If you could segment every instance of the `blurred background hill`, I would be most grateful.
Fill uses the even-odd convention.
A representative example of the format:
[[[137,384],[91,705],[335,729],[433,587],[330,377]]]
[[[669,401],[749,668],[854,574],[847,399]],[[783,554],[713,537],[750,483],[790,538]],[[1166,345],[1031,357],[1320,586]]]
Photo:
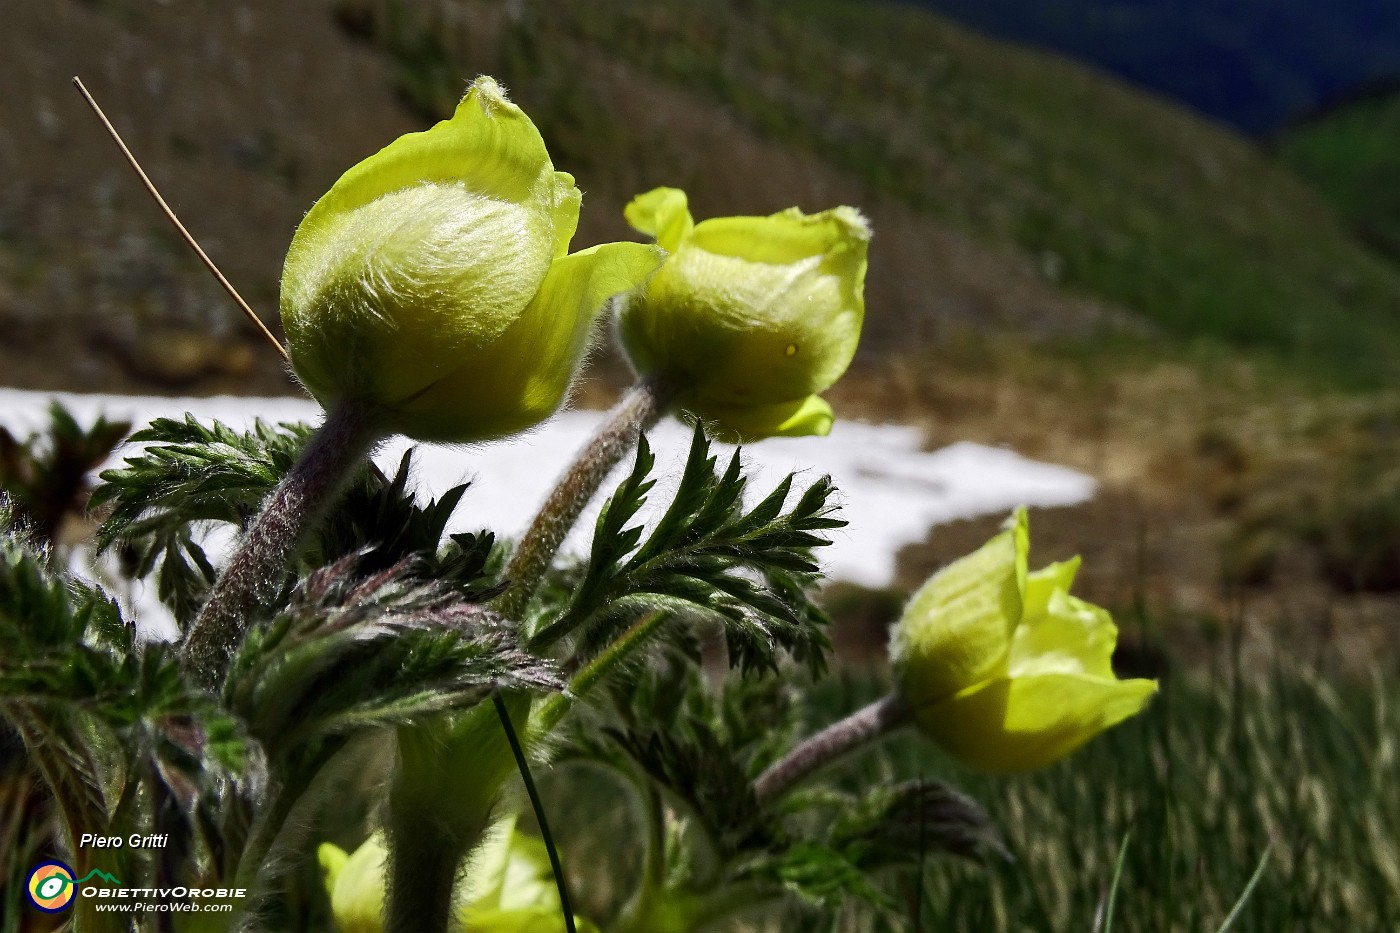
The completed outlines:
[[[447,115],[472,75],[494,73],[538,123],[559,166],[577,175],[586,200],[577,246],[629,236],[620,209],[633,194],[660,183],[687,188],[697,217],[859,204],[875,227],[862,356],[835,398],[844,413],[925,424],[933,441],[967,438],[1005,445],[1094,472],[1106,491],[1090,508],[1047,516],[1040,531],[1067,551],[1098,547],[1098,599],[1126,606],[1151,598],[1202,611],[1259,591],[1295,607],[1308,625],[1346,599],[1368,631],[1382,626],[1365,600],[1400,587],[1400,424],[1400,202],[1395,201],[1400,104],[1380,76],[1400,72],[1400,11],[1381,3],[1021,2],[889,4],[859,0],[336,0],[150,3],[145,0],[11,0],[0,45],[7,67],[0,103],[0,368],[8,385],[52,389],[266,393],[294,391],[287,377],[167,228],[67,81],[80,73],[172,203],[244,295],[274,323],[281,257],[300,216],[346,167],[394,137]],[[910,580],[966,543],[955,528],[907,558]],[[604,354],[583,400],[602,403],[626,372]]]
[[[581,240],[628,236],[619,209],[633,193],[663,182],[690,189],[698,216],[852,202],[871,212],[880,240],[872,270],[868,357],[969,329],[1058,338],[1116,335],[1256,351],[1335,380],[1374,384],[1394,375],[1400,342],[1400,273],[1353,226],[1366,218],[1333,206],[1320,123],[1286,135],[1285,162],[1231,129],[1076,62],[983,38],[929,12],[855,0],[655,0],[405,2],[401,0],[152,4],[135,0],[19,0],[1,42],[11,67],[1,105],[0,312],[18,353],[6,362],[14,384],[60,385],[75,375],[101,383],[148,380],[266,387],[278,378],[269,361],[249,359],[248,335],[165,228],[65,80],[75,72],[85,76],[154,176],[234,280],[273,317],[280,257],[300,215],[345,167],[395,135],[446,115],[471,75],[496,73],[540,124],[559,164],[576,173],[588,195]],[[1360,187],[1375,187],[1376,166],[1355,167]],[[1079,22],[1070,15],[1085,4],[1056,4],[1057,22]],[[1180,30],[1195,28],[1188,3],[1176,22]],[[1313,67],[1305,55],[1294,63],[1299,81]],[[981,4],[989,25],[994,11],[1014,4]],[[1154,22],[1153,4],[1142,4],[1141,21]]]
[[[1400,76],[1371,81],[1297,117],[1276,136],[1278,155],[1323,194],[1369,245],[1392,259],[1400,260],[1400,145]]]
[[[1030,0],[909,0],[914,3],[1000,37],[1062,52],[1093,64],[1256,135],[1271,134],[1299,114],[1375,79],[1400,74],[1400,7],[1386,0],[1334,0],[1324,3],[1296,0],[1062,0],[1040,4]]]

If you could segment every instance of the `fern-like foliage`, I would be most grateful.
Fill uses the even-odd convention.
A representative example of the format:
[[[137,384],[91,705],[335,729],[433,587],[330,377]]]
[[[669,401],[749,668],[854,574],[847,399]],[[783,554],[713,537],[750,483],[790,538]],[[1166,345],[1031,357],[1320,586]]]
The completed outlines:
[[[140,580],[155,573],[158,594],[182,627],[196,615],[217,575],[200,542],[200,531],[218,523],[242,529],[274,486],[294,463],[311,432],[305,425],[272,426],[259,421],[250,432],[238,432],[216,421],[206,425],[187,415],[184,420],[158,419],[131,437],[148,445],[118,468],[103,472],[92,506],[111,508],[97,535],[99,551],[120,545],[131,576]],[[414,556],[423,575],[445,580],[465,598],[483,599],[492,594],[494,536],[488,533],[453,535],[444,543],[445,529],[467,486],[458,486],[420,507],[409,488],[411,451],[405,454],[393,479],[383,478],[367,464],[352,477],[338,504],[302,546],[298,566],[288,568],[283,589],[286,594],[301,575],[353,553],[360,553],[359,570],[371,574]]]
[[[43,542],[54,542],[64,520],[71,515],[81,516],[91,491],[87,475],[105,460],[131,429],[129,423],[99,418],[91,428],[84,429],[61,404],[54,402],[49,409],[50,422],[45,432],[18,439],[7,429],[0,426],[0,488],[8,497],[16,519],[28,528],[36,539]]]
[[[70,831],[101,832],[110,826],[139,831],[173,831],[176,856],[186,835],[179,826],[199,799],[216,793],[221,781],[242,769],[247,745],[241,726],[208,695],[186,683],[169,646],[140,640],[115,603],[98,588],[55,570],[44,549],[0,514],[0,717],[16,730],[53,795],[64,825]]]
[[[115,607],[92,591],[74,592],[64,577],[53,570],[45,547],[16,526],[9,500],[0,500],[0,716],[19,734],[58,805],[64,822],[91,821],[86,825],[101,825],[105,822],[107,803],[101,765],[85,738],[86,707],[93,696],[107,692],[114,666],[102,651],[88,644],[89,621],[102,616],[110,626]]]
[[[776,745],[773,736],[782,732],[787,711],[783,687],[775,680],[732,680],[730,688],[715,696],[707,689],[698,666],[675,654],[665,664],[614,692],[614,705],[627,728],[606,727],[601,734],[690,817],[693,827],[703,834],[709,853],[727,863],[747,850],[765,850],[783,837],[776,816],[760,807],[752,787],[752,761]]]
[[[787,818],[794,842],[786,847],[775,847],[737,866],[730,884],[768,884],[796,895],[794,907],[829,910],[855,899],[890,920],[899,921],[900,907],[880,878],[892,872],[917,873],[936,858],[947,856],[978,862],[992,855],[1008,855],[994,822],[976,801],[940,780],[916,780],[893,785],[879,784],[854,795],[829,790],[798,797]]]
[[[940,780],[920,779],[900,783],[874,786],[852,802],[842,819],[833,824],[831,839],[862,871],[871,872],[891,867],[914,866],[937,853],[977,861],[990,855],[1011,858],[992,820],[977,801]]]
[[[304,424],[275,427],[259,420],[251,432],[238,432],[216,421],[205,426],[188,413],[183,420],[157,419],[131,436],[130,441],[148,444],[137,456],[128,457],[123,467],[105,471],[92,503],[96,507],[111,504],[111,513],[97,534],[100,546],[153,530],[205,521],[245,524],[267,493],[290,468],[311,432]]]
[[[827,476],[815,481],[789,506],[794,477],[789,476],[756,505],[746,510],[743,502],[746,480],[737,450],[721,474],[702,429],[697,425],[682,477],[672,501],[645,540],[637,516],[655,482],[650,476],[656,462],[644,437],[640,442],[633,469],[609,498],[597,521],[589,563],[565,611],[537,631],[531,646],[540,651],[567,635],[575,640],[575,658],[585,660],[609,644],[640,614],[662,608],[684,616],[705,616],[722,621],[731,665],[746,671],[775,671],[783,651],[816,673],[822,671],[830,644],[824,630],[827,619],[807,594],[819,571],[812,550],[830,543],[823,533],[846,524],[834,516],[833,487]]]
[[[368,575],[411,560],[406,570],[425,580],[435,580],[455,591],[462,600],[478,602],[487,600],[503,588],[496,580],[503,562],[495,549],[496,537],[489,531],[446,535],[446,529],[469,485],[463,483],[449,489],[439,498],[419,506],[409,484],[414,450],[406,450],[392,479],[367,470],[345,493],[340,504],[315,532],[301,557],[302,570],[329,565],[348,554],[358,554],[357,571]]]
[[[56,570],[43,547],[12,525],[8,512],[0,516],[0,719],[14,729],[57,803],[62,825],[73,832],[160,833],[169,837],[161,850],[122,853],[122,880],[188,884],[208,875],[229,880],[280,862],[273,845],[298,839],[286,830],[296,808],[305,804],[325,769],[350,743],[411,719],[465,709],[497,689],[558,690],[564,685],[550,664],[521,651],[515,628],[464,596],[454,583],[427,579],[408,559],[371,573],[363,568],[382,555],[367,548],[308,574],[292,591],[285,607],[250,630],[218,698],[187,681],[173,644],[144,640],[100,589]]]
[[[682,819],[665,854],[673,896],[723,897],[729,889],[767,890],[772,901],[828,910],[856,899],[875,912],[897,918],[897,905],[880,877],[893,871],[920,871],[926,862],[942,855],[977,860],[1005,851],[994,823],[976,802],[940,781],[923,780],[844,791],[828,783],[765,805],[756,798],[752,783],[764,767],[790,748],[800,728],[793,700],[801,692],[791,681],[730,676],[718,691],[707,686],[702,671],[692,658],[675,652],[641,674],[614,684],[607,719],[622,726],[577,725],[560,759],[579,760],[614,771],[644,799],[652,787]]]
[[[225,700],[240,716],[274,762],[301,753],[321,740],[474,705],[495,689],[559,690],[563,684],[550,664],[519,649],[513,626],[480,605],[466,602],[448,586],[423,579],[406,561],[367,576],[360,571],[362,555],[350,555],[309,575],[295,590],[289,605],[272,620],[250,632],[232,666],[225,687]]]
[[[408,560],[367,576],[360,571],[365,554],[352,554],[311,573],[296,587],[285,609],[249,632],[227,675],[222,699],[258,743],[264,786],[253,796],[211,814],[216,836],[236,841],[224,873],[234,875],[280,859],[273,847],[298,845],[301,827],[281,832],[296,810],[325,805],[323,776],[357,740],[381,734],[386,727],[472,707],[497,689],[560,690],[564,685],[551,664],[521,651],[514,627],[480,605],[466,602],[450,584],[424,579]]]
[[[158,595],[182,627],[198,613],[217,575],[200,542],[200,532],[214,523],[244,527],[269,491],[290,468],[311,431],[303,426],[274,427],[258,420],[252,432],[238,432],[216,421],[206,426],[188,414],[183,420],[157,419],[130,439],[149,445],[137,455],[126,458],[124,466],[104,471],[92,498],[92,507],[111,509],[96,535],[99,553],[120,542],[128,573],[137,580],[155,573]]]

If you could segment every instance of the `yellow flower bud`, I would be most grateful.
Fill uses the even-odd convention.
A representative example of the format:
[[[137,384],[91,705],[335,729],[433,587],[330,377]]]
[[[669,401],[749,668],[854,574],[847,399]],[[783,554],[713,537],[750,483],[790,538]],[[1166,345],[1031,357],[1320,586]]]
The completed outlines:
[[[565,930],[559,899],[546,848],[541,840],[517,832],[514,817],[498,822],[469,860],[456,896],[456,919],[465,929],[487,933],[561,933]],[[382,837],[375,833],[351,855],[329,843],[320,845],[318,854],[338,933],[380,933],[383,927],[381,916],[386,894],[384,873],[387,853]],[[575,924],[580,931],[596,931],[596,927],[578,917]]]
[[[522,431],[549,416],[562,401],[584,354],[593,322],[608,298],[638,286],[655,270],[664,254],[654,248],[632,243],[609,243],[570,255],[566,252],[577,225],[581,196],[570,175],[555,171],[536,127],[489,77],[475,81],[451,118],[424,132],[407,134],[345,173],[307,214],[295,234],[284,265],[280,306],[294,370],[310,392],[327,408],[344,401],[365,406],[382,417],[385,428],[420,439],[455,442],[486,440]]]
[[[662,187],[634,198],[624,213],[632,227],[652,237],[671,254],[646,288],[625,302],[619,321],[623,342],[634,365],[643,375],[663,378],[677,388],[680,406],[713,423],[724,434],[742,439],[829,433],[833,416],[830,406],[818,396],[843,374],[855,353],[864,316],[863,292],[870,230],[858,210],[843,206],[808,216],[793,208],[765,217],[725,217],[694,223],[683,191]]]
[[[384,868],[387,851],[380,836],[375,834],[350,855],[333,844],[323,843],[318,850],[318,858],[323,871],[337,930],[341,933],[379,933],[382,929],[382,912],[385,894]]]
[[[1068,594],[1079,564],[1078,557],[1028,574],[1028,521],[1024,510],[1017,511],[1006,529],[978,550],[938,572],[914,595],[892,636],[891,653],[901,693],[922,731],[963,762],[986,771],[1006,773],[1034,770],[1059,760],[1096,735],[1140,711],[1156,690],[1155,680],[1119,680],[1110,666],[1118,632],[1107,611]]]

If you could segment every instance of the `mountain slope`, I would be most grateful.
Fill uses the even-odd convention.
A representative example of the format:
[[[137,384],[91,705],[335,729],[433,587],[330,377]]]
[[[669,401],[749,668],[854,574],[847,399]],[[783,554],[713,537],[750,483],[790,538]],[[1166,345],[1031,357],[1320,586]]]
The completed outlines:
[[[1086,61],[1254,133],[1272,132],[1293,116],[1315,106],[1343,90],[1376,77],[1400,71],[1400,7],[1388,0],[1230,0],[1060,0],[1051,4],[1032,0],[909,0],[1001,38],[1053,49]]]
[[[1357,230],[1362,237],[1393,258],[1400,260],[1400,82],[1392,81],[1376,85],[1287,128],[1277,139],[1277,150],[1281,159],[1313,183]]]
[[[1332,376],[1383,379],[1395,371],[1400,284],[1396,271],[1361,247],[1322,201],[1255,147],[1231,132],[1060,58],[989,42],[935,17],[906,9],[828,0],[789,3],[597,1],[589,4],[561,4],[523,25],[569,75],[587,70],[585,62],[610,57],[725,108],[763,136],[818,157],[860,183],[866,192],[897,201],[986,243],[1025,256],[1063,290],[1129,310],[1176,339],[1211,341],[1278,354],[1291,366],[1327,370]],[[548,104],[551,80],[548,67],[512,74],[521,94]],[[601,135],[645,132],[643,121],[619,123]],[[725,202],[720,210],[743,209],[744,203]]]
[[[1321,199],[1241,137],[1067,60],[991,42],[918,10],[832,0],[652,0],[456,0],[428,5],[369,0],[152,6],[134,1],[18,0],[0,43],[13,72],[0,101],[0,291],[0,320],[12,336],[6,376],[20,385],[72,384],[74,366],[88,381],[131,387],[158,378],[206,389],[272,387],[284,379],[155,215],[66,82],[81,71],[156,178],[234,281],[272,317],[281,254],[300,215],[347,165],[448,108],[474,73],[496,73],[540,124],[560,167],[575,172],[587,196],[578,245],[630,235],[619,212],[630,195],[658,183],[690,189],[697,216],[857,203],[875,222],[865,360],[941,341],[968,327],[1074,339],[1110,330],[1146,334],[1172,348],[1201,343],[1262,353],[1333,380],[1377,383],[1393,376],[1400,360],[1400,275],[1361,246]],[[212,329],[219,335],[191,349],[189,366],[171,366],[171,345]]]

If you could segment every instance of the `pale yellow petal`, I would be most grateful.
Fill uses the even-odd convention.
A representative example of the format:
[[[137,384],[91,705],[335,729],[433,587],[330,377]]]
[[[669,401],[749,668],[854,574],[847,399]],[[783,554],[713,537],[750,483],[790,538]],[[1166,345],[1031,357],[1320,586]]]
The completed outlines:
[[[1158,688],[1153,680],[1121,680],[1072,674],[1048,674],[1039,676],[994,679],[964,690],[953,697],[915,709],[916,718],[923,731],[964,764],[993,773],[1014,773],[1038,769],[1058,761],[1100,733],[1139,712]]]
[[[518,320],[481,352],[459,354],[456,368],[399,407],[401,430],[423,440],[476,441],[506,436],[526,429],[550,416],[560,406],[576,373],[594,323],[610,298],[639,286],[654,272],[662,257],[657,247],[635,243],[608,243],[570,255],[553,263],[540,289]],[[462,408],[473,413],[471,438],[458,436]]]
[[[339,847],[330,843],[323,843],[318,848],[317,852],[318,860],[323,872],[323,878],[327,891],[332,891],[339,875],[349,860],[349,854]]]
[[[554,259],[560,259],[567,255],[570,244],[577,229],[582,203],[582,192],[575,186],[573,176],[565,172],[556,172],[554,176],[555,204],[552,218],[555,248]]]
[[[1045,613],[1051,596],[1056,591],[1069,591],[1081,565],[1081,558],[1076,556],[1068,560],[1051,564],[1039,570],[1028,573],[1027,578],[1024,618],[1028,620],[1036,618]]]
[[[351,211],[395,191],[421,184],[466,184],[471,191],[500,200],[516,202],[534,202],[543,188],[553,188],[553,167],[541,135],[528,116],[507,98],[495,80],[484,76],[476,80],[459,103],[452,117],[425,131],[405,134],[345,172],[309,212],[302,225],[309,233],[335,214]]]
[[[382,928],[382,913],[385,895],[385,867],[387,852],[380,835],[373,835],[341,864],[336,874],[335,883],[329,890],[332,910],[339,933],[378,933]]]
[[[688,208],[688,199],[684,191],[674,188],[660,187],[635,197],[624,209],[624,216],[628,223],[639,232],[654,238],[658,245],[670,252],[675,252],[694,228],[694,222]]]
[[[870,230],[853,208],[841,207],[810,216],[793,209],[766,217],[733,217],[704,220],[682,239],[643,295],[626,306],[619,320],[624,345],[640,373],[664,376],[680,386],[689,406],[700,416],[719,420],[718,410],[788,404],[823,392],[843,374],[855,352],[864,318],[863,288]],[[663,199],[654,192],[639,198],[628,217],[644,229],[656,227]]]
[[[930,578],[912,598],[893,634],[890,652],[905,700],[917,709],[949,697],[973,685],[1005,674],[1014,630],[1021,616],[1028,534],[1025,512],[1018,510],[1011,525],[978,550],[950,564]]]
[[[687,406],[704,419],[716,439],[731,443],[748,443],[770,437],[824,436],[830,433],[834,420],[834,414],[829,404],[819,396],[813,395],[796,401],[764,406],[730,406],[708,405]]]
[[[341,217],[344,222],[326,226],[314,240],[296,240],[283,279],[282,316],[297,373],[317,398],[328,405],[345,394],[391,405],[418,393],[458,365],[463,355],[488,346],[515,323],[548,274],[554,245],[547,218],[529,206],[483,197],[460,184],[419,185],[396,191]]]
[[[1073,596],[1061,589],[1050,594],[1048,606],[1038,617],[1025,619],[1014,635],[1008,673],[1014,677],[1051,673],[1079,673],[1105,678],[1114,677],[1111,661],[1116,645],[1117,629],[1107,610]]]

